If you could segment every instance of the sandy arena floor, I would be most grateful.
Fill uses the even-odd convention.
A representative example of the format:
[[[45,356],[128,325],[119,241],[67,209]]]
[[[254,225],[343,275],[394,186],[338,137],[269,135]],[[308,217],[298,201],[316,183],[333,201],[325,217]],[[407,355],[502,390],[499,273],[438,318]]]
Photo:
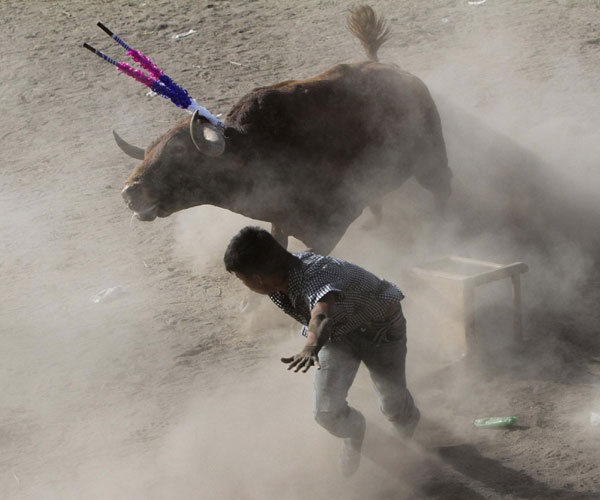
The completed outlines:
[[[121,49],[95,26],[99,20],[149,56],[214,113],[224,113],[249,89],[286,79],[308,77],[336,63],[363,60],[363,51],[344,26],[350,2],[247,0],[102,1],[4,1],[0,3],[1,125],[0,236],[0,497],[8,499],[389,499],[600,499],[600,428],[590,425],[590,413],[600,413],[600,365],[591,359],[598,354],[600,127],[600,8],[599,0],[373,1],[373,8],[387,16],[395,36],[380,52],[381,61],[393,62],[424,79],[438,102],[455,179],[451,220],[442,234],[431,233],[429,195],[411,182],[385,201],[383,227],[368,229],[373,216],[364,213],[333,252],[398,283],[407,296],[409,384],[425,417],[412,444],[395,441],[378,409],[367,374],[361,371],[349,398],[369,419],[364,461],[358,475],[345,481],[336,472],[337,442],[311,420],[311,376],[286,373],[278,357],[295,351],[301,342],[290,323],[268,303],[259,301],[251,311],[239,312],[246,291],[221,266],[221,255],[229,238],[250,220],[214,207],[197,207],[148,224],[132,220],[119,191],[136,162],[120,153],[110,134],[113,128],[130,141],[144,146],[169,128],[184,113],[120,74],[80,46],[85,41],[118,58]],[[428,300],[420,302],[406,269],[448,252],[503,262],[524,261],[531,267],[523,279],[526,345],[516,353],[503,351],[470,370],[459,361],[460,348],[444,328],[430,322],[436,312]],[[507,293],[500,285],[481,295],[480,327],[486,339],[505,339],[510,328],[510,310],[502,305]],[[512,430],[476,430],[471,420],[486,415],[517,415],[520,424]],[[122,291],[111,302],[95,303],[91,297],[112,286]]]

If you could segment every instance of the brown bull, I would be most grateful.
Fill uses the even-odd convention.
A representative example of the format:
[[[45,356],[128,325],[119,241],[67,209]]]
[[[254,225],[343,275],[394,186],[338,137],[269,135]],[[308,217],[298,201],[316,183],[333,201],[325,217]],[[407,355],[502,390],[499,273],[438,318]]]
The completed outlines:
[[[450,193],[450,177],[439,115],[427,88],[419,79],[395,66],[377,62],[377,50],[389,35],[384,23],[368,6],[354,9],[348,20],[349,29],[363,42],[370,61],[337,65],[310,79],[287,81],[255,89],[243,97],[226,115],[224,128],[216,128],[197,115],[183,119],[145,150],[129,145],[116,135],[117,142],[125,152],[143,161],[126,181],[122,195],[139,220],[150,221],[193,206],[208,204],[231,210],[251,218],[271,222],[273,234],[285,245],[290,234],[322,254],[330,253],[350,225],[368,205],[377,213],[380,197],[397,188],[412,175],[434,195],[437,206],[442,209]]]

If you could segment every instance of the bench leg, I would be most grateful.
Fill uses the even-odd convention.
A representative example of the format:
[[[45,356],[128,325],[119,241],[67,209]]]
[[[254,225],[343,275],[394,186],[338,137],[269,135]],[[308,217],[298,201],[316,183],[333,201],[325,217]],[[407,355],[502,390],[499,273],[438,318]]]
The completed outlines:
[[[514,318],[514,327],[513,331],[514,335],[514,339],[517,344],[523,341],[522,330],[522,319],[521,298],[520,275],[516,274],[511,276],[512,282],[512,294],[513,298]]]
[[[479,350],[479,343],[476,335],[475,314],[475,302],[474,287],[470,285],[465,285],[463,289],[463,319],[465,331],[465,336],[467,351],[467,355],[476,355]]]

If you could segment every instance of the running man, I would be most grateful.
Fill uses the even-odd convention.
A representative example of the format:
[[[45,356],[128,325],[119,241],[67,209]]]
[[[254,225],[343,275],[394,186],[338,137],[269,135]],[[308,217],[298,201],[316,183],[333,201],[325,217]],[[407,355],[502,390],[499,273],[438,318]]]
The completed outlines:
[[[313,364],[317,368],[314,381],[314,416],[317,422],[332,434],[344,440],[339,459],[340,471],[346,476],[352,475],[359,468],[360,452],[365,432],[365,420],[362,414],[347,404],[347,395],[362,360],[368,369],[377,393],[381,410],[403,436],[411,437],[421,416],[406,385],[405,369],[406,347],[406,323],[400,303],[404,296],[395,285],[378,277],[358,266],[336,258],[316,254],[311,252],[289,253],[266,231],[257,227],[245,227],[229,243],[224,258],[226,270],[233,273],[251,290],[268,296],[283,311],[304,325],[305,345],[299,354],[281,359],[293,371],[306,373]]]

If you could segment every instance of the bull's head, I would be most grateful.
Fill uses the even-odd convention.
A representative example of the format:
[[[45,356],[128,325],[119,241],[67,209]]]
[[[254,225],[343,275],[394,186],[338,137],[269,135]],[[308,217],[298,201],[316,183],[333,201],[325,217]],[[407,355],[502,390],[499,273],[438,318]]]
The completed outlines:
[[[194,206],[208,203],[216,205],[222,188],[220,179],[228,168],[227,154],[223,155],[225,148],[225,140],[223,130],[219,127],[213,125],[196,112],[191,119],[187,118],[183,119],[171,130],[155,141],[146,149],[133,146],[122,139],[114,132],[115,139],[120,148],[128,155],[142,161],[134,170],[125,183],[122,194],[128,206],[139,220],[151,221],[158,217],[165,217],[177,211]]]

